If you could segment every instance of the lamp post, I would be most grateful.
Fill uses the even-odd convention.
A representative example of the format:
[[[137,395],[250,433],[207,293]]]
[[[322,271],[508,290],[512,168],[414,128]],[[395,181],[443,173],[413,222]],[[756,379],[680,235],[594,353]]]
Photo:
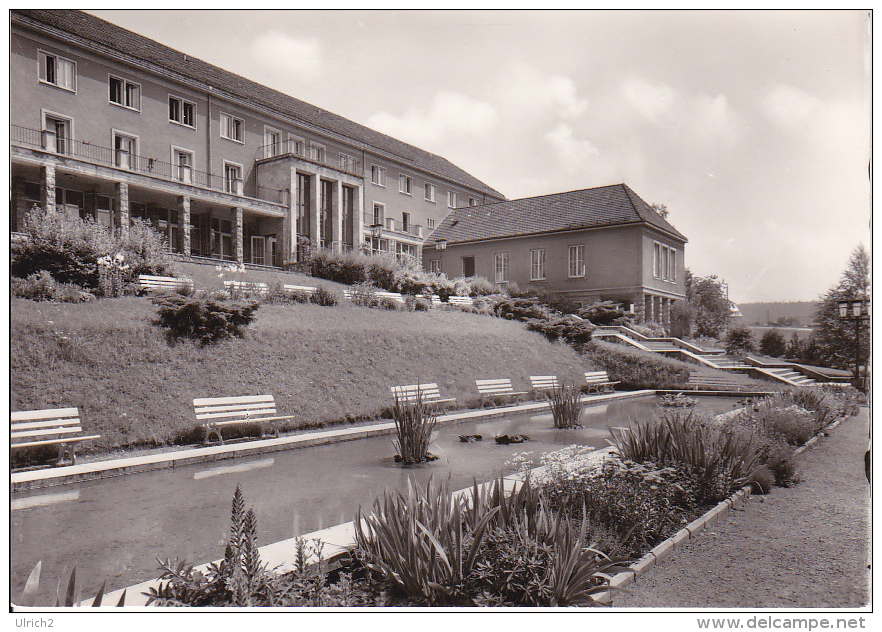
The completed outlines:
[[[371,254],[380,250],[380,238],[382,234],[383,228],[383,224],[371,224],[370,227],[372,240],[371,247]],[[374,247],[374,243],[376,243],[376,250]]]
[[[860,327],[862,322],[869,322],[869,300],[856,299],[852,300],[840,300],[838,303],[840,320],[846,321],[853,320],[855,324],[855,366],[854,373],[856,386],[861,384],[860,371]]]

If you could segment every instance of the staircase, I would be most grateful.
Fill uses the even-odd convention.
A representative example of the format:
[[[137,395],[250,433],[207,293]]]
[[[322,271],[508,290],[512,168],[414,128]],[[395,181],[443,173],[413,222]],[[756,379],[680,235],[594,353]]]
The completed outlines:
[[[769,368],[762,371],[780,380],[798,386],[811,386],[817,384],[815,380],[807,377],[800,373],[791,369],[785,368]]]
[[[641,343],[645,347],[658,353],[675,352],[679,352],[680,348],[676,346],[671,342],[665,341],[646,341]]]
[[[696,355],[708,364],[720,369],[733,370],[739,370],[751,368],[750,366],[744,363],[742,359],[738,357],[729,356],[725,354],[698,354]]]

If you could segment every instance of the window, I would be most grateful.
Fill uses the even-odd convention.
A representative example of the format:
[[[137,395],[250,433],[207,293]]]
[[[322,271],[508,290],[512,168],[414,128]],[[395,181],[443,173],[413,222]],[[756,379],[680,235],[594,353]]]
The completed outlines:
[[[399,192],[408,195],[412,195],[412,178],[409,176],[404,174],[400,174],[399,179]]]
[[[495,283],[503,283],[509,281],[509,253],[507,252],[495,253]]]
[[[309,154],[308,158],[314,161],[324,163],[325,157],[326,148],[322,145],[310,142],[309,147]]]
[[[182,125],[194,128],[196,127],[195,116],[195,104],[178,97],[169,95],[169,118],[170,122],[174,122]]]
[[[668,280],[669,268],[669,249],[666,247],[662,247],[662,275],[665,280]]]
[[[351,172],[355,172],[357,168],[357,161],[355,157],[342,153],[340,153],[339,156],[340,164],[340,168],[344,171]]]
[[[306,141],[302,138],[288,133],[287,148],[287,153],[302,157],[306,157]],[[282,138],[280,134],[278,138]]]
[[[584,245],[571,245],[569,248],[569,264],[568,277],[585,277],[584,249]]]
[[[75,92],[76,88],[77,72],[76,63],[72,61],[43,51],[38,51],[39,75],[39,80],[44,83]]]
[[[402,212],[402,232],[409,232],[411,227],[410,220],[410,213],[406,212]]]
[[[43,112],[44,124],[43,129],[54,132],[56,136],[56,152],[63,154],[69,150],[69,142],[72,137],[73,124],[72,120],[55,114],[50,113],[44,110]]]
[[[375,165],[371,165],[371,182],[376,185],[384,187],[386,186],[386,168]]]
[[[137,154],[137,137],[120,132],[113,131],[114,160],[117,167],[130,168],[134,165],[134,158]]]
[[[676,271],[676,250],[670,249],[670,268],[668,277],[671,282],[676,282],[677,278]]]
[[[434,273],[442,273],[441,259],[437,259],[435,260],[430,260],[430,271]]]
[[[435,202],[435,185],[430,183],[426,183],[424,189],[425,187],[425,197],[424,195],[426,201]]]
[[[427,228],[432,229],[436,228],[435,227],[435,219],[431,217],[427,217],[426,222]]]
[[[468,204],[471,208],[472,207],[477,205],[477,201],[475,198],[471,197],[469,197],[468,200]]]
[[[275,129],[265,127],[264,136],[264,157],[267,158],[278,156],[282,154],[282,136],[280,131]]]
[[[115,76],[109,75],[109,99],[111,103],[135,110],[140,112],[140,85]]]
[[[172,147],[172,161],[175,168],[175,177],[180,180],[186,180],[190,178],[190,171],[194,163],[193,158],[193,153],[190,151],[182,148]]]
[[[238,183],[242,181],[243,166],[241,165],[224,161],[224,190],[229,193],[238,194]]]
[[[545,249],[535,249],[531,251],[531,280],[545,280]]]
[[[661,277],[661,244],[655,241],[654,245],[653,256],[653,275],[656,279]]]
[[[463,277],[471,277],[475,276],[475,256],[467,256],[462,258]]]
[[[244,120],[221,112],[220,117],[220,133],[221,137],[235,142],[244,143]]]
[[[448,191],[448,208],[456,208],[457,202],[457,193],[453,191]]]
[[[383,204],[375,202],[373,206],[373,212],[372,225],[384,225],[384,210],[385,208]]]

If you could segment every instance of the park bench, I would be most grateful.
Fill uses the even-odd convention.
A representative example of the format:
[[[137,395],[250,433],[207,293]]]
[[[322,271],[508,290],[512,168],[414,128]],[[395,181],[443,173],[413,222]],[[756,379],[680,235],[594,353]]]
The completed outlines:
[[[156,292],[174,292],[186,288],[193,288],[193,279],[162,276],[143,275],[139,275],[138,280],[140,288],[145,291]]]
[[[691,373],[687,382],[687,386],[694,388],[712,389],[721,390],[743,390],[748,387],[733,377],[712,375],[696,373]]]
[[[441,399],[440,390],[436,383],[422,384],[390,387],[394,399],[401,404],[415,404],[420,398],[422,402],[434,405],[439,405],[457,401],[453,398]]]
[[[483,400],[490,399],[496,408],[496,398],[510,397],[515,398],[518,396],[528,394],[525,392],[515,392],[510,379],[506,378],[504,379],[495,379],[475,380],[477,388]]]
[[[531,383],[533,391],[549,391],[561,387],[560,383],[557,376],[530,376]]]
[[[619,381],[610,381],[609,377],[606,371],[596,371],[592,372],[585,372],[585,378],[589,393],[612,392],[614,391],[614,386],[620,383]]]
[[[448,303],[455,306],[474,306],[474,301],[472,297],[454,296],[449,296]]]
[[[304,286],[284,284],[283,289],[286,293],[291,294],[298,296],[308,297],[312,297],[315,293],[318,288],[310,286]]]
[[[399,293],[376,290],[372,292],[372,297],[377,300],[380,301],[384,299],[389,299],[403,305],[405,301],[402,295]],[[346,299],[351,301],[356,292],[351,289],[347,288],[343,290],[343,292]]]
[[[67,455],[73,466],[76,462],[75,449],[77,443],[87,440],[100,438],[101,435],[83,435],[78,408],[61,408],[13,412],[11,413],[10,448],[15,449],[57,444],[59,448],[59,458],[55,465],[61,465]]]
[[[267,293],[269,288],[267,283],[259,282],[251,282],[232,280],[227,280],[223,282],[226,290],[232,293],[236,292],[248,295],[262,295]]]
[[[280,436],[278,422],[284,420],[291,419],[295,416],[278,416],[273,395],[261,395],[259,396],[244,396],[205,398],[195,398],[193,403],[196,419],[203,422],[202,425],[205,431],[204,443],[209,444],[212,435],[216,435],[222,446],[224,442],[221,432],[221,428],[228,425],[253,423],[258,424],[262,435],[266,425],[271,427],[276,437]]]

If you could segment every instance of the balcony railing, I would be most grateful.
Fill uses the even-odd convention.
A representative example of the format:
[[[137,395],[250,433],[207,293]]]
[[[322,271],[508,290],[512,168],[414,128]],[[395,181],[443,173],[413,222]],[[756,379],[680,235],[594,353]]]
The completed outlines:
[[[329,156],[324,148],[312,146],[302,141],[291,139],[282,141],[261,146],[258,150],[256,160],[262,160],[276,157],[291,156],[306,160],[360,177],[363,177],[361,162],[350,156],[344,155]]]
[[[393,218],[385,217],[376,217],[371,213],[363,213],[363,220],[366,228],[376,225],[382,225],[385,231],[390,232],[409,235],[420,239],[424,238],[423,227],[424,226],[410,223],[405,226],[401,221]]]
[[[111,149],[83,141],[55,137],[54,132],[39,131],[11,124],[11,143],[32,146],[44,149],[50,152],[84,159],[88,161],[107,165],[133,172],[154,176],[165,180],[191,184],[198,187],[281,204],[287,204],[287,192],[229,179],[223,176],[195,170],[186,165],[177,165],[145,156],[133,155],[122,149]]]

